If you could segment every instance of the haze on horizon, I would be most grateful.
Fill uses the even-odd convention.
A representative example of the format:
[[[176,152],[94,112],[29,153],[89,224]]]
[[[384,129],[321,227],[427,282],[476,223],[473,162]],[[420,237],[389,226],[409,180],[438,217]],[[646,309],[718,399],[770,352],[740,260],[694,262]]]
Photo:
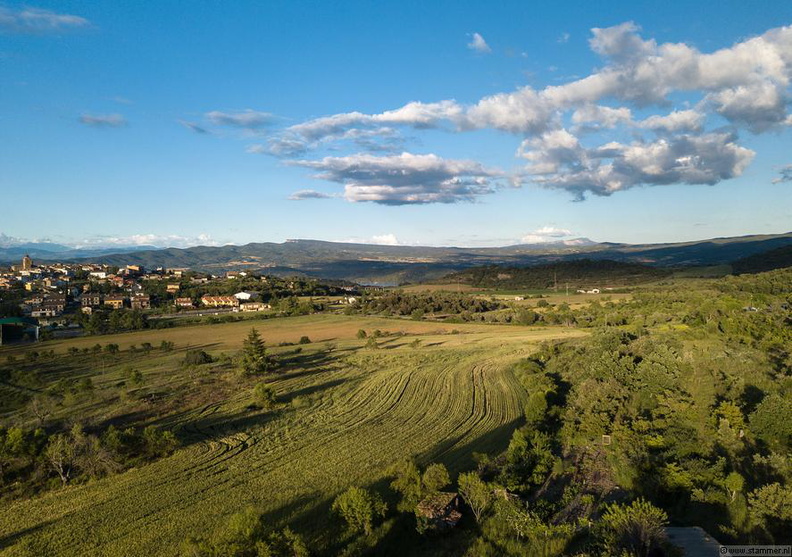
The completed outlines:
[[[493,6],[467,2],[424,5],[348,3],[338,6],[302,2],[189,6],[173,2],[144,5],[42,1],[31,4],[10,1],[0,6],[0,67],[5,81],[0,106],[0,197],[4,206],[0,242],[11,244],[43,239],[75,247],[224,245],[303,238],[397,245],[497,246],[578,238],[627,243],[667,242],[789,231],[792,220],[792,159],[789,104],[792,73],[792,5],[752,5],[742,2],[657,2],[605,7],[569,2],[546,7],[514,2]]]

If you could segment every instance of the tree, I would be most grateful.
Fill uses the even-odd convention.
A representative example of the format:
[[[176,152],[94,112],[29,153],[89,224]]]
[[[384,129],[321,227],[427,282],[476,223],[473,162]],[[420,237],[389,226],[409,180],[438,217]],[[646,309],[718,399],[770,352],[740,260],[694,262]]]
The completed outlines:
[[[265,345],[258,332],[255,328],[252,328],[243,343],[243,349],[241,361],[242,370],[245,375],[264,373],[268,371],[268,360]]]
[[[421,499],[423,490],[421,474],[419,469],[415,462],[411,460],[404,460],[392,466],[387,473],[394,478],[390,485],[391,489],[401,494],[402,498],[397,507],[399,511],[409,512],[413,511]]]
[[[423,489],[422,496],[424,497],[438,492],[443,488],[450,484],[450,478],[447,469],[443,464],[437,463],[428,466],[422,477],[422,485]]]
[[[752,523],[769,534],[774,541],[786,539],[792,525],[792,489],[785,487],[778,483],[771,483],[753,491],[748,496],[749,511]]]
[[[365,330],[361,329],[359,329],[356,336],[357,336],[357,338],[362,340],[363,339],[367,338],[367,334]]]
[[[50,438],[44,454],[46,459],[53,471],[57,473],[61,480],[64,486],[68,483],[72,475],[75,462],[76,453],[74,444],[65,434],[56,434],[50,437]]]
[[[724,480],[724,485],[730,497],[730,501],[734,501],[738,493],[740,493],[743,489],[745,484],[745,480],[739,473],[735,472],[731,472]]]
[[[639,499],[628,505],[609,504],[602,517],[602,536],[608,550],[613,554],[626,554],[641,556],[648,556],[652,550],[657,549],[666,538],[665,530],[668,520],[666,513],[643,499]]]
[[[384,517],[388,507],[377,493],[371,493],[364,489],[353,486],[336,498],[332,506],[332,510],[343,518],[352,532],[357,533],[362,532],[368,535],[372,533],[373,520],[378,517]]]
[[[475,517],[477,522],[481,522],[481,517],[491,504],[492,498],[492,491],[488,485],[474,472],[461,473],[458,479],[459,492],[467,504],[471,509]]]
[[[310,344],[311,342],[310,338],[307,336],[302,336],[299,341],[298,344]]]

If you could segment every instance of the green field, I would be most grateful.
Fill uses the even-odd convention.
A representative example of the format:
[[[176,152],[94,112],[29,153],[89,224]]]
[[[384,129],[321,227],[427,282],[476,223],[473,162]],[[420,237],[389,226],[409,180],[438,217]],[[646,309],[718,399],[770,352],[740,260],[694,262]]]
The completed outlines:
[[[114,359],[97,358],[90,375],[97,389],[94,398],[53,415],[58,419],[77,418],[97,425],[130,416],[176,431],[183,446],[168,458],[95,481],[50,491],[35,498],[5,504],[0,510],[0,545],[8,555],[174,555],[185,538],[208,534],[229,515],[251,504],[264,513],[272,525],[289,523],[315,548],[329,548],[333,540],[321,538],[333,497],[350,485],[381,486],[386,468],[403,457],[416,457],[421,462],[443,462],[452,472],[472,468],[472,453],[503,451],[514,428],[519,425],[526,393],[509,370],[511,365],[532,352],[542,340],[583,335],[581,331],[563,328],[428,323],[403,320],[320,315],[264,321],[256,324],[269,346],[309,336],[314,342],[299,352],[289,346],[272,349],[283,361],[283,372],[270,380],[282,404],[271,412],[252,407],[251,386],[220,365],[197,371],[178,365],[186,349],[200,347],[214,354],[238,351],[251,323],[233,323],[53,342],[42,346],[63,354],[70,346],[87,347],[97,343],[118,343],[123,353]],[[131,362],[145,374],[146,389],[162,397],[153,407],[137,398],[123,400],[114,395],[124,367]],[[173,341],[175,351],[126,356],[128,346]],[[379,350],[370,349],[354,335],[360,329],[397,333],[379,339]],[[24,355],[25,348],[0,351],[0,357]],[[409,344],[420,338],[418,348]]]

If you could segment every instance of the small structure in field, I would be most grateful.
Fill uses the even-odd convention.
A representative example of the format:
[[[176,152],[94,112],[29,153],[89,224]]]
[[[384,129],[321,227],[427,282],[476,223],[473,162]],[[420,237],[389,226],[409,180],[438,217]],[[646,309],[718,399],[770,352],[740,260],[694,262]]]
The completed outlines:
[[[427,527],[437,530],[447,530],[453,528],[458,523],[462,516],[459,510],[460,504],[460,499],[458,493],[448,492],[439,492],[426,498],[419,503],[416,508],[416,514],[420,522],[424,522]]]

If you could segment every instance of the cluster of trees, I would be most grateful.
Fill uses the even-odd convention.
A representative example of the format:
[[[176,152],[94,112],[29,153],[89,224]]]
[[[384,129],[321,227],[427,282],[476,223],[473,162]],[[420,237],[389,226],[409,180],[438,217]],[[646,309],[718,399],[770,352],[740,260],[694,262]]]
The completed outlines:
[[[172,432],[149,426],[142,429],[130,428],[119,430],[112,425],[103,431],[86,432],[81,425],[77,424],[67,431],[48,432],[42,428],[27,430],[20,427],[0,428],[0,492],[5,496],[15,497],[35,493],[55,486],[81,482],[105,476],[136,465],[169,455],[179,446],[179,441]]]
[[[737,346],[718,338],[690,339],[690,332],[633,334],[612,328],[595,334],[589,341],[550,346],[515,369],[530,396],[525,407],[526,425],[515,432],[505,455],[482,460],[481,473],[529,506],[543,524],[558,527],[566,543],[580,533],[581,523],[619,517],[595,503],[608,498],[625,500],[642,497],[676,521],[702,526],[723,541],[765,543],[788,541],[792,525],[792,406],[788,373],[780,375],[766,352],[748,345]]]
[[[391,291],[380,296],[364,299],[360,304],[360,312],[386,315],[407,316],[419,319],[425,315],[450,314],[467,315],[492,311],[505,307],[501,302],[450,292],[420,293],[406,293],[402,291]]]
[[[606,260],[581,259],[572,261],[564,261],[526,267],[509,267],[494,265],[476,267],[452,274],[442,280],[449,284],[460,283],[487,288],[542,290],[567,284],[573,288],[591,288],[603,285],[618,286],[634,284],[660,279],[671,274],[668,270],[639,264]]]
[[[90,335],[107,334],[129,331],[146,329],[150,326],[146,314],[138,310],[120,309],[122,310],[100,310],[94,311],[90,316],[78,311],[73,317],[73,321],[82,326],[85,333]]]

